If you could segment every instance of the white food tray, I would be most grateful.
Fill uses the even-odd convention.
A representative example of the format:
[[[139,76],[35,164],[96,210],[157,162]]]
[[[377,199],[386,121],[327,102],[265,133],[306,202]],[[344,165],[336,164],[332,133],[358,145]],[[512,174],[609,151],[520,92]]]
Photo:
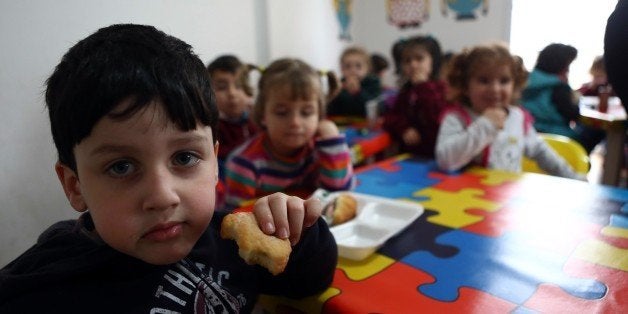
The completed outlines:
[[[369,256],[382,246],[387,240],[400,232],[421,215],[424,211],[422,205],[407,201],[396,200],[364,194],[345,191],[341,191],[325,194],[317,191],[316,195],[320,197],[324,207],[327,202],[331,201],[341,194],[351,194],[357,201],[357,216],[352,220],[330,228],[332,233],[336,240],[340,256],[353,260],[359,261]]]

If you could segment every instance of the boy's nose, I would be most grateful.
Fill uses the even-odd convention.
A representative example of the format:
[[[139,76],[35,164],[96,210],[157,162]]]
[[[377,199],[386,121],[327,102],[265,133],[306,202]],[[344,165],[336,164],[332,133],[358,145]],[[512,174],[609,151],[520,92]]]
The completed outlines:
[[[144,181],[144,192],[143,210],[162,210],[177,206],[180,201],[179,195],[176,191],[176,179],[171,175],[169,171],[164,169],[160,171],[155,171],[145,176]]]

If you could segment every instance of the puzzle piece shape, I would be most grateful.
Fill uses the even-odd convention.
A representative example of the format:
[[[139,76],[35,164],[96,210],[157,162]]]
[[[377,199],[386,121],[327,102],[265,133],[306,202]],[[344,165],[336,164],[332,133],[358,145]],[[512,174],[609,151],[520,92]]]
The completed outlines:
[[[555,285],[545,284],[540,285],[535,294],[525,303],[526,307],[545,313],[619,313],[624,311],[628,306],[628,288],[625,286],[628,281],[628,274],[627,272],[601,266],[576,259],[569,259],[563,269],[565,273],[572,276],[585,277],[594,277],[608,286],[608,292],[602,299],[594,300],[575,298],[565,292]]]
[[[420,250],[427,251],[438,257],[444,258],[451,257],[458,253],[458,248],[451,246],[436,244],[435,239],[442,234],[450,231],[453,229],[442,226],[429,223],[428,218],[437,214],[437,213],[431,210],[425,210],[425,212],[398,235],[388,240],[383,248],[378,251],[381,254],[391,257],[396,260],[399,260],[411,253]]]
[[[387,174],[377,171],[368,173],[368,175],[357,175],[358,184],[354,190],[355,192],[386,197],[394,199],[407,198],[412,198],[413,193],[420,189],[431,185],[433,182],[429,181],[425,181],[421,184],[417,183],[411,184],[400,182],[395,183],[382,181],[382,178],[386,176]],[[425,198],[413,199],[416,200],[422,200]]]
[[[530,211],[514,210],[509,207],[505,207],[496,212],[489,213],[484,211],[472,209],[466,212],[485,216],[484,220],[463,228],[463,230],[477,234],[492,237],[499,237],[507,233],[514,232],[525,235],[528,241],[533,241],[546,250],[557,252],[564,255],[570,254],[583,241],[597,237],[600,233],[602,226],[569,216],[560,215],[553,215],[550,210],[545,215],[540,215],[531,209]]]
[[[436,165],[434,161],[424,162],[417,162],[412,159],[398,161],[384,168],[378,167],[371,168],[368,172],[359,172],[357,177],[364,176],[375,176],[379,178],[381,183],[394,185],[398,183],[417,184],[421,184],[425,181],[433,184],[439,181],[437,178],[429,178],[429,173],[437,169]],[[408,176],[409,173],[413,175]]]
[[[608,237],[613,237],[617,238],[626,239],[628,242],[628,228],[621,228],[609,226],[602,228],[601,234],[602,234]],[[628,248],[628,243],[625,242],[627,241],[622,241],[622,242],[627,244],[617,244],[618,247],[627,248]]]
[[[342,269],[350,280],[358,281],[370,277],[388,267],[396,261],[382,254],[375,253],[361,261],[355,261],[340,257],[339,256],[337,268]]]
[[[483,292],[466,288],[461,288],[459,298],[453,302],[442,302],[423,295],[417,291],[417,286],[434,281],[434,278],[422,271],[401,263],[394,263],[384,270],[362,281],[351,281],[342,271],[337,270],[334,279],[333,287],[342,292],[327,300],[323,307],[323,313],[344,313],[348,311],[352,313],[398,313],[437,312],[443,313],[480,311],[485,312],[508,312],[515,308],[515,305]]]
[[[578,217],[583,220],[603,226],[608,225],[612,215],[618,214],[621,208],[628,200],[628,191],[623,190],[623,195],[603,186],[592,185],[575,180],[567,180],[557,181],[552,176],[539,175],[539,177],[533,176],[526,176],[517,187],[517,193],[505,203],[511,208],[529,212],[533,211],[543,216],[548,213],[555,215],[562,215],[566,217]],[[533,199],[527,195],[534,195]]]
[[[619,214],[615,214],[611,215],[610,224],[608,224],[612,227],[618,228],[622,228],[626,230],[628,230],[628,203],[625,203],[621,208]]]
[[[467,226],[477,222],[483,219],[484,217],[467,213],[466,210],[472,208],[477,208],[489,211],[494,211],[499,208],[499,204],[481,198],[484,194],[483,190],[475,189],[465,189],[455,192],[451,192],[439,190],[432,188],[427,188],[412,194],[416,197],[426,197],[429,199],[421,202],[423,206],[439,213],[439,214],[428,218],[429,222],[452,228],[459,228]]]
[[[605,242],[595,239],[591,239],[580,244],[574,253],[574,256],[586,261],[628,272],[628,249],[619,248]]]
[[[258,299],[258,306],[262,308],[269,313],[281,313],[285,314],[292,313],[322,313],[324,303],[330,298],[342,293],[337,288],[329,288],[321,294],[298,299],[292,299],[284,297],[265,295],[260,295]]]
[[[404,198],[408,198],[412,199],[413,193],[419,190],[434,185],[440,180],[431,178],[427,175],[436,168],[435,161],[418,163],[413,159],[406,159],[400,160],[394,159],[371,168],[368,172],[361,172],[356,175],[358,183],[354,191],[356,192],[387,197],[395,199]],[[417,175],[408,176],[408,172]],[[416,200],[422,200],[425,198],[417,198]]]
[[[373,164],[359,167],[355,169],[355,173],[358,174],[369,171],[372,169],[378,169],[386,171],[391,172],[399,171],[400,168],[397,163],[402,160],[409,158],[411,156],[408,154],[402,154]]]
[[[515,233],[509,233],[497,238],[486,237],[459,230],[454,230],[436,239],[438,243],[460,247],[460,253],[451,258],[444,259],[435,257],[427,252],[414,252],[401,261],[436,276],[436,283],[423,285],[418,289],[424,294],[442,301],[452,301],[458,298],[458,288],[469,287],[486,292],[521,306],[534,292],[539,284],[546,283],[556,284],[573,296],[589,299],[598,299],[603,297],[607,290],[606,286],[595,280],[568,277],[562,271],[562,267],[568,257],[553,252],[539,249],[538,245]]]
[[[467,172],[459,175],[447,175],[440,173],[430,173],[430,177],[441,181],[431,186],[432,188],[446,191],[455,192],[467,188],[472,188],[484,191],[483,198],[489,200],[497,202],[503,202],[507,201],[516,193],[518,184],[517,180],[505,180],[500,184],[495,184],[487,185],[485,181],[485,175]]]
[[[485,168],[474,167],[467,170],[466,172],[470,174],[474,174],[483,177],[481,182],[483,185],[492,186],[500,185],[511,182],[517,182],[523,174],[497,170],[493,169],[489,170]]]

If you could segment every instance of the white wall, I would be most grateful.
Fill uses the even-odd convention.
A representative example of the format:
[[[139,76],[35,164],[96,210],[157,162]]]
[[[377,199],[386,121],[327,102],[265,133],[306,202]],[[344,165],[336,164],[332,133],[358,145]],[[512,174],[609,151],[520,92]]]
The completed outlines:
[[[67,49],[78,41],[101,27],[114,23],[133,23],[150,24],[191,44],[205,63],[223,53],[234,53],[246,61],[264,65],[275,58],[289,56],[302,58],[317,68],[338,70],[338,54],[348,43],[338,41],[338,25],[331,0],[184,0],[91,0],[38,0],[0,0],[0,142],[0,264],[0,268],[34,243],[35,239],[44,228],[61,219],[77,217],[69,206],[56,179],[53,168],[56,159],[43,99],[44,82]],[[382,1],[354,1],[352,31],[354,42],[387,55],[393,42],[402,36],[420,33],[431,33],[440,40],[444,48],[456,50],[468,45],[493,39],[508,40],[511,0],[491,1],[489,17],[481,17],[474,23],[461,23],[441,16],[436,6],[432,8],[432,18],[419,29],[400,31],[386,22]]]
[[[265,2],[256,0],[237,1],[225,0],[137,0],[133,1],[119,0],[86,1],[80,0],[55,1],[51,0],[29,1],[0,0],[0,96],[0,225],[0,267],[5,264],[34,243],[37,236],[45,227],[60,219],[75,217],[76,213],[69,207],[55,176],[53,168],[56,157],[50,134],[46,111],[43,100],[44,82],[67,49],[78,41],[101,27],[114,23],[128,22],[152,25],[189,43],[205,63],[223,53],[235,53],[244,60],[262,64],[269,61],[261,58],[273,58],[267,51],[259,51],[258,46],[268,50],[266,45],[260,45],[256,42]],[[318,29],[299,27],[299,32],[313,34],[306,37],[317,37]],[[316,51],[307,50],[299,55],[305,59],[311,58]],[[285,2],[287,9],[295,5]]]
[[[389,23],[384,1],[355,1],[354,15],[355,23],[351,34],[367,49],[374,52],[378,52],[388,57],[392,66],[392,58],[390,54],[392,45],[399,39],[417,35],[430,35],[437,39],[441,45],[443,52],[447,51],[458,52],[463,48],[477,44],[498,41],[509,42],[511,9],[512,5],[512,0],[489,1],[489,9],[487,15],[483,15],[479,11],[475,20],[456,20],[451,10],[445,17],[441,12],[441,1],[431,1],[430,15],[426,21],[417,28],[411,28],[401,29]],[[394,79],[390,70],[387,77],[387,84],[394,85]]]

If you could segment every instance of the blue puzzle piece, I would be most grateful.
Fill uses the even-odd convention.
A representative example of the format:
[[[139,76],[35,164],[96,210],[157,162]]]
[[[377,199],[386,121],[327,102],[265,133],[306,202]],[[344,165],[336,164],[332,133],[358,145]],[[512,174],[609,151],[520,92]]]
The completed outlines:
[[[464,286],[483,291],[516,304],[521,305],[533,295],[539,285],[543,283],[555,284],[571,295],[586,299],[600,299],[606,294],[607,287],[598,281],[571,277],[564,274],[562,269],[568,257],[542,249],[540,245],[535,246],[529,239],[516,233],[508,233],[501,237],[492,238],[474,234],[460,230],[455,230],[439,236],[436,242],[443,245],[451,245],[460,248],[460,253],[450,258],[439,258],[425,251],[417,251],[402,259],[402,262],[427,272],[436,278],[436,282],[419,286],[420,292],[435,299],[450,302],[458,299],[458,289]]]
[[[425,200],[425,197],[413,197],[414,192],[433,185],[442,180],[429,178],[428,173],[437,169],[436,165],[434,161],[421,163],[414,162],[410,159],[397,162],[395,165],[401,168],[397,171],[387,171],[383,169],[375,168],[365,173],[360,173],[356,175],[359,183],[355,190],[357,192],[394,198],[405,198],[417,200]],[[408,173],[417,174],[409,177]]]
[[[358,184],[354,190],[356,192],[396,199],[401,198],[406,198],[418,201],[424,200],[424,197],[418,198],[412,196],[416,191],[430,186],[433,183],[415,184],[411,184],[400,182],[394,183],[386,182],[382,182],[383,178],[386,176],[387,172],[378,170],[369,173],[368,175],[364,175],[358,174],[357,178]]]
[[[555,179],[557,184],[547,184],[550,179],[544,178],[547,182],[537,184],[533,181],[536,177],[526,178],[526,185],[522,187],[522,192],[508,200],[507,206],[513,209],[519,208],[528,212],[533,207],[540,212],[551,212],[555,213],[563,211],[569,213],[570,216],[579,216],[585,221],[601,225],[608,225],[613,216],[617,216],[622,210],[622,206],[628,202],[628,193],[624,190],[598,185],[593,185],[574,180],[565,180],[559,181],[560,178]],[[530,199],[526,190],[535,195],[535,199]]]
[[[628,229],[628,203],[627,203],[622,206],[622,207],[619,214],[615,214],[611,215],[610,222],[609,226],[620,228]]]

